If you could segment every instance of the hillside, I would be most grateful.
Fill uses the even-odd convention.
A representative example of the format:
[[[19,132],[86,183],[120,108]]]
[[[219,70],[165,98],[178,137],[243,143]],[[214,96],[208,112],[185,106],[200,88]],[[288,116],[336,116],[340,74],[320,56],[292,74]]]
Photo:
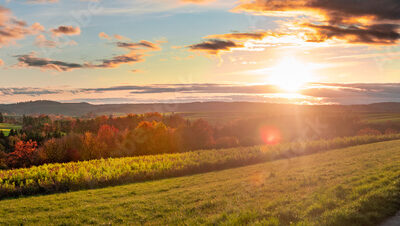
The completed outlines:
[[[84,191],[6,200],[0,201],[0,224],[143,224],[222,224],[233,225],[241,224],[286,225],[290,223],[303,223],[307,225],[375,225],[394,213],[399,209],[400,179],[400,153],[398,149],[400,141],[384,142],[341,149],[316,154],[243,167],[191,176]]]
[[[243,102],[208,102],[186,103],[179,103],[163,104],[159,103],[149,104],[115,104],[95,105],[87,103],[62,103],[51,101],[32,101],[13,104],[0,104],[0,112],[19,115],[27,114],[58,114],[72,116],[80,116],[90,113],[94,113],[98,115],[105,114],[122,114],[135,113],[158,112],[162,113],[179,112],[189,112],[193,113],[200,112],[244,112],[249,113],[253,112],[270,113],[272,114],[277,113],[299,111],[312,111],[316,110],[324,112],[341,111],[371,113],[400,113],[400,103],[380,103],[368,105],[312,105],[314,106],[263,103]]]

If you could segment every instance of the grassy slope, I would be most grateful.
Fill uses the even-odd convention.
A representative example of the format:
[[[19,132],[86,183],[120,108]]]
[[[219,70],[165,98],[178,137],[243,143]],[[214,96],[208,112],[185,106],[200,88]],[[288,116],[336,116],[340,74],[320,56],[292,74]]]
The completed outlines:
[[[400,122],[400,114],[398,113],[382,113],[378,114],[366,114],[361,117],[361,119],[365,122],[372,124],[384,124],[389,122],[396,123]]]
[[[0,131],[4,131],[3,132],[7,137],[8,135],[10,130],[13,129],[21,129],[21,126],[12,124],[4,123],[0,123]]]
[[[99,224],[103,223],[128,224],[137,223],[160,224],[164,223],[175,224],[198,224],[211,223],[226,224],[261,223],[266,224],[298,222],[306,220],[306,225],[314,224],[333,225],[372,225],[395,212],[399,205],[400,153],[399,149],[400,141],[392,141],[335,150],[317,154],[227,170],[184,177],[92,190],[0,201],[0,223],[65,224]]]
[[[231,168],[298,156],[357,145],[400,139],[400,133],[392,135],[349,137],[297,143],[284,143],[279,145],[267,146],[242,147],[218,150],[207,150],[183,153],[107,159],[68,163],[64,164],[50,164],[37,167],[0,171],[0,199],[24,195],[45,194],[81,190],[111,186],[171,177],[183,176]]]

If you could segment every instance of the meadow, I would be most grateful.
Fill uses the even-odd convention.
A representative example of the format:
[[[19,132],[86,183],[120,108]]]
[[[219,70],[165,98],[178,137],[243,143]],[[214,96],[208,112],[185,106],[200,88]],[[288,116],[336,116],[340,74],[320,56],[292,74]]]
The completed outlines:
[[[363,121],[369,124],[376,124],[395,123],[399,123],[400,121],[400,114],[398,113],[371,113],[367,114],[362,114],[361,117],[362,121]]]
[[[27,168],[0,171],[0,198],[15,197],[23,195],[45,194],[103,187],[170,177],[174,177],[225,169],[281,159],[311,154],[323,151],[364,144],[400,139],[400,135],[396,134],[389,135],[349,137],[305,142],[298,142],[266,146],[242,147],[217,150],[206,150],[174,154],[155,155],[135,157],[105,159],[59,164],[48,164]]]
[[[11,129],[17,130],[22,128],[20,127],[22,126],[6,123],[0,123],[0,131],[2,131],[5,136],[9,136],[8,135]]]
[[[41,224],[74,225],[84,224],[177,225],[331,225],[376,225],[389,216],[393,215],[400,207],[400,153],[398,149],[400,141],[389,141],[379,143],[357,146],[286,159],[279,160],[237,168],[189,176],[90,190],[6,200],[0,201],[0,224],[27,225]]]

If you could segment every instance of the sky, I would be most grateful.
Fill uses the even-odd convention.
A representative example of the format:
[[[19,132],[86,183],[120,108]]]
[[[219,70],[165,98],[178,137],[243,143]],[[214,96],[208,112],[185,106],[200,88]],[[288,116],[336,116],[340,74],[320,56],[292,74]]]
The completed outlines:
[[[0,0],[0,103],[11,103],[35,100],[51,100],[65,102],[87,102],[95,104],[126,103],[171,103],[206,101],[244,101],[303,104],[366,104],[380,102],[400,102],[400,1],[394,0],[139,0]]]

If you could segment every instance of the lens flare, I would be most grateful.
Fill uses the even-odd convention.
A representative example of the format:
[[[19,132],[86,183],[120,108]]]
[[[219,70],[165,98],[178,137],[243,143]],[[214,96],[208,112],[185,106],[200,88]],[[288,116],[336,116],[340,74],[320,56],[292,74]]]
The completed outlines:
[[[262,139],[265,144],[271,145],[275,145],[280,143],[282,138],[280,130],[276,128],[268,126],[265,126],[260,129],[260,134]]]

